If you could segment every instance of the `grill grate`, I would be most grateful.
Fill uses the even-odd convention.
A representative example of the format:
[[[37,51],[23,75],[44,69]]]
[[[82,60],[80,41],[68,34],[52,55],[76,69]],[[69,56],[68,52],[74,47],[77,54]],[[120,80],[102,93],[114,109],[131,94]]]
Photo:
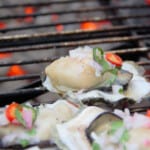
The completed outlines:
[[[145,39],[149,38],[149,35],[147,35],[150,31],[149,25],[133,25],[131,26],[124,25],[120,26],[115,26],[107,29],[92,31],[87,31],[77,30],[68,32],[56,33],[45,33],[29,35],[25,35],[9,36],[5,36],[0,38],[0,47],[18,46],[19,44],[19,46],[23,45],[23,46],[31,44],[38,44],[45,43],[43,44],[49,43],[53,43],[53,45],[48,47],[43,47],[46,48],[61,47],[56,45],[57,44],[56,42],[76,41],[80,41],[81,40],[97,38],[111,37],[118,38],[114,36],[125,36],[130,34],[131,36],[123,39],[119,38],[115,40],[111,40],[108,42],[120,42],[124,40],[138,40]],[[141,33],[146,33],[146,35],[139,35],[139,37],[133,36],[132,37],[131,32],[134,31]],[[3,50],[1,48],[0,52],[17,52],[17,48],[14,48],[12,51],[7,49]],[[36,50],[31,46],[27,48],[24,50],[27,51]],[[37,45],[37,50],[41,50],[42,47],[38,47]],[[63,48],[65,45],[68,46],[68,44],[64,44]],[[79,44],[75,44],[73,45],[77,45]]]
[[[149,18],[150,16],[150,14],[147,14],[143,15],[138,15],[122,16],[111,16],[100,18],[101,17],[96,17],[85,19],[80,19],[65,21],[61,21],[54,23],[45,24],[39,25],[30,25],[23,27],[14,27],[5,29],[1,29],[0,32],[4,33],[12,31],[27,30],[32,29],[43,28],[47,28],[54,27],[61,24],[62,25],[78,24],[80,23],[87,22],[95,22],[104,21],[108,19],[108,20],[113,21],[119,21],[125,19],[123,20],[130,19],[134,19],[145,18]],[[3,17],[2,19],[4,19]]]
[[[26,3],[14,4],[6,4],[8,5],[5,4],[1,6],[0,7],[1,8],[10,8],[19,7],[34,6],[45,6],[55,4],[59,5],[62,4],[60,5],[64,4],[73,3],[77,3],[88,2],[89,1],[90,2],[92,0],[50,0],[52,1],[42,2],[37,2],[39,3],[35,2]]]
[[[150,70],[150,45],[148,40],[150,39],[150,20],[149,5],[142,4],[126,5],[121,4],[117,5],[113,5],[113,0],[108,5],[104,5],[100,4],[98,0],[93,0],[92,2],[89,0],[63,0],[59,1],[41,2],[33,3],[35,2],[14,4],[1,5],[0,8],[3,10],[11,9],[12,10],[18,9],[30,6],[34,7],[39,10],[43,8],[55,6],[64,6],[67,8],[71,5],[77,4],[81,6],[86,3],[96,3],[100,6],[90,6],[80,7],[77,9],[72,9],[70,8],[66,10],[62,9],[58,10],[52,10],[44,12],[37,12],[30,14],[14,14],[10,15],[0,16],[0,20],[9,22],[14,21],[17,19],[23,19],[27,17],[32,17],[37,20],[40,17],[49,17],[54,14],[60,15],[60,21],[39,24],[35,22],[28,24],[15,27],[8,27],[0,30],[1,35],[0,40],[0,53],[10,53],[23,55],[26,53],[31,52],[36,54],[37,52],[48,53],[47,57],[31,58],[24,59],[20,58],[3,61],[0,61],[0,67],[5,68],[9,67],[13,65],[29,66],[35,65],[37,66],[42,64],[45,66],[57,58],[63,55],[66,55],[69,49],[84,45],[101,46],[110,51],[110,50],[120,55],[125,59],[130,59],[135,61],[146,68],[146,70]],[[15,76],[11,77],[5,76],[1,76],[0,79],[1,84],[8,83],[12,83],[16,81],[28,80],[28,82],[21,87],[19,86],[10,91],[0,92],[0,98],[5,100],[5,102],[1,103],[1,106],[10,102],[14,100],[15,101],[22,102],[32,98],[34,98],[46,92],[46,89],[41,86],[40,76],[43,69],[42,67],[38,72],[31,72],[27,74],[20,76]],[[69,27],[72,25],[78,25],[80,28],[80,24],[87,22],[100,23],[107,20],[112,24],[106,28],[98,28],[95,30],[84,30],[75,27],[70,29]],[[61,32],[47,32],[47,29],[53,28],[58,25],[63,25],[65,28],[65,30]],[[123,13],[121,15],[120,11],[129,11],[131,10],[141,12],[137,14]],[[137,25],[134,21],[139,21],[142,19],[146,19],[147,22],[142,24],[140,23]],[[67,16],[67,20],[62,20],[61,16]],[[55,51],[54,55],[49,55],[51,51]],[[75,18],[68,17],[68,15],[75,15]],[[33,34],[29,32],[32,28]],[[41,34],[39,29],[43,29]],[[84,14],[88,12],[88,16]],[[146,78],[150,78],[148,74]],[[102,15],[98,14],[102,13]]]
[[[31,17],[46,16],[54,14],[62,15],[63,14],[78,13],[92,12],[103,11],[108,11],[118,9],[149,9],[150,6],[146,5],[135,5],[133,6],[127,5],[125,6],[109,6],[91,8],[81,8],[77,10],[64,10],[58,11],[54,10],[56,11],[51,11],[43,13],[26,14],[23,14],[19,15],[21,14],[17,15],[19,14],[14,15],[2,16],[1,15],[0,20],[12,19],[23,18],[27,17]]]

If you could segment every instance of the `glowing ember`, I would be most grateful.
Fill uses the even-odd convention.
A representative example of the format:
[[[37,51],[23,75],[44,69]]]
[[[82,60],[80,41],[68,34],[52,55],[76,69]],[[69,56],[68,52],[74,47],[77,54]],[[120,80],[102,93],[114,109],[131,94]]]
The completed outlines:
[[[3,59],[8,58],[12,56],[12,53],[0,53],[0,59]]]
[[[80,24],[80,29],[85,30],[91,30],[102,29],[106,27],[111,25],[111,22],[107,20],[102,20],[104,21],[94,22],[84,22]]]
[[[5,29],[6,27],[6,23],[2,22],[0,22],[0,29]]]
[[[64,30],[64,26],[60,24],[59,25],[55,25],[57,26],[55,27],[58,32],[60,32]]]
[[[150,0],[145,0],[145,3],[148,5],[150,5]]]
[[[24,12],[26,15],[30,15],[34,13],[35,12],[35,8],[30,6],[24,8]],[[25,22],[29,23],[33,22],[33,17],[27,17],[23,20],[25,20]]]
[[[84,22],[80,24],[80,28],[83,30],[96,30],[97,28],[97,23],[93,22]]]
[[[59,18],[59,15],[55,14],[52,14],[51,17],[51,21],[53,22],[57,22]],[[64,26],[61,24],[59,24],[55,26],[56,31],[60,32],[64,30]]]
[[[26,74],[26,72],[23,68],[18,65],[14,65],[10,67],[7,73],[7,76],[20,76]]]

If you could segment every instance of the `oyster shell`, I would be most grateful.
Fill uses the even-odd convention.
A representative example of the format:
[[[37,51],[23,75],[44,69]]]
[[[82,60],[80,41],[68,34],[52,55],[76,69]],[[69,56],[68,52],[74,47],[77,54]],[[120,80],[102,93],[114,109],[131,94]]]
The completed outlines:
[[[72,99],[76,99],[83,102],[83,103],[87,103],[94,104],[95,98],[97,103],[98,101],[98,99],[103,102],[105,101],[108,103],[112,103],[113,106],[119,105],[119,101],[126,103],[128,100],[129,102],[129,104],[134,104],[134,102],[140,102],[150,96],[150,84],[144,77],[139,74],[138,70],[135,69],[137,68],[133,66],[133,64],[136,65],[132,62],[124,62],[122,67],[123,67],[124,70],[128,68],[128,69],[132,69],[133,76],[131,80],[128,84],[128,85],[124,90],[122,86],[115,84],[117,85],[112,85],[112,91],[104,91],[101,89],[94,89],[90,91],[78,93],[71,93],[70,96]]]
[[[143,75],[144,71],[143,67],[140,67],[135,63],[131,61],[124,61],[122,65],[121,69],[118,73],[116,78],[112,85],[110,85],[107,83],[112,77],[112,73],[108,72],[103,74],[101,73],[103,68],[93,60],[92,53],[92,48],[88,47],[80,47],[70,51],[70,55],[59,59],[55,61],[51,64],[45,68],[46,77],[43,82],[43,86],[45,86],[49,91],[57,93],[61,95],[77,102],[83,102],[95,99],[95,98],[101,100],[111,103],[115,103],[115,104],[119,101],[123,101],[125,98],[125,103],[127,100],[131,100],[134,102],[140,102],[146,97],[150,95],[150,83],[145,79]],[[111,66],[112,68],[115,66]]]
[[[35,133],[32,135],[27,133],[29,132],[28,129],[27,129],[20,125],[16,125],[10,124],[7,122],[4,123],[6,124],[0,125],[0,136],[1,146],[5,147],[13,145],[17,145],[21,143],[22,140],[27,140],[30,145],[39,143],[42,141],[49,141],[59,143],[58,138],[57,130],[56,129],[56,125],[57,123],[61,123],[66,121],[73,117],[77,112],[79,109],[75,106],[65,100],[59,100],[53,104],[47,104],[38,106],[38,115],[34,124],[33,128],[35,129]],[[3,112],[1,115],[3,116]],[[2,119],[1,122],[3,121]]]
[[[93,141],[92,137],[91,139],[91,134],[93,131],[97,133],[98,134],[109,129],[110,129],[111,123],[113,123],[115,121],[121,121],[122,119],[122,118],[113,113],[109,112],[105,112],[101,114],[95,118],[95,121],[94,119],[86,130],[87,136],[90,140],[92,143]]]
[[[109,150],[111,147],[111,150],[115,150],[117,149],[122,150],[127,149],[125,150],[130,150],[134,149],[139,150],[148,150],[150,147],[150,145],[148,144],[150,136],[149,137],[150,132],[150,128],[146,128],[150,122],[150,118],[142,114],[138,114],[138,113],[132,115],[128,112],[125,113],[119,110],[116,110],[115,113],[109,113],[107,112],[100,115],[90,124],[89,128],[87,128],[87,136],[90,139],[91,143],[97,143],[99,146],[101,150]]]
[[[65,147],[70,150],[91,150],[92,148],[90,143],[86,135],[86,130],[93,120],[102,113],[104,112],[104,110],[97,107],[91,106],[86,108],[74,118],[67,122],[63,124],[58,124],[57,127],[58,133],[61,140]]]

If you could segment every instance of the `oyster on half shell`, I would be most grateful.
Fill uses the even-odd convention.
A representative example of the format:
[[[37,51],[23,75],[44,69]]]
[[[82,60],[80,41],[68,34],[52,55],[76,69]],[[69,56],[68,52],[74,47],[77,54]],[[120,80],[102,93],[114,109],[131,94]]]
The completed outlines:
[[[139,102],[146,97],[150,95],[150,83],[143,77],[144,71],[143,67],[140,67],[135,63],[131,61],[124,61],[120,69],[117,73],[115,79],[114,78],[113,74],[109,72],[103,73],[103,69],[101,65],[96,62],[93,58],[93,49],[87,46],[83,47],[80,47],[76,49],[70,51],[68,56],[58,59],[45,68],[46,79],[43,82],[43,86],[45,86],[49,91],[57,93],[62,95],[68,97],[76,102],[85,102],[96,98],[97,99],[109,102],[110,103],[116,103],[121,100],[125,100],[129,99],[135,102]],[[113,70],[114,65],[107,62]],[[110,83],[113,79],[113,83],[111,85]]]
[[[32,130],[33,128],[33,134],[29,129],[24,127],[25,126],[13,124],[8,121],[5,115],[5,109],[2,110],[0,116],[0,143],[1,143],[0,147],[6,147],[16,145],[22,145],[23,140],[24,141],[26,141],[29,143],[26,145],[43,144],[41,143],[47,141],[48,144],[53,143],[58,144],[59,146],[58,134],[56,128],[56,124],[65,122],[66,121],[70,119],[78,112],[79,108],[70,103],[65,100],[57,100],[55,103],[51,104],[45,104],[37,106],[38,112],[37,117],[33,125]]]
[[[150,118],[142,114],[136,113],[132,115],[128,114],[126,114],[122,111],[118,110],[120,114],[110,113],[107,112],[100,115],[90,124],[89,128],[87,128],[87,135],[92,143],[97,144],[100,148],[102,150],[109,150],[111,147],[111,150],[117,150],[115,149],[121,150],[125,150],[123,149],[130,150],[134,150],[132,149],[141,150],[148,150],[150,149],[150,145],[148,143],[150,136],[149,137],[150,132],[150,128],[147,128],[147,126],[150,122]]]
[[[84,109],[76,116],[72,119],[66,122],[67,123],[62,123],[57,125],[58,134],[60,139],[64,145],[64,149],[71,150],[81,150],[79,149],[93,150],[94,145],[96,144],[97,148],[98,146],[100,150],[125,150],[123,149],[130,150],[134,150],[132,149],[139,150],[149,150],[150,146],[149,142],[150,134],[150,128],[148,127],[150,123],[150,118],[142,114],[136,113],[132,115],[130,115],[129,111],[124,112],[120,110],[115,110],[115,112],[109,112],[103,109],[98,108],[98,107],[91,106]]]
[[[83,150],[81,149],[91,150],[92,148],[90,142],[87,137],[85,132],[86,130],[93,121],[100,114],[104,112],[104,110],[97,107],[91,106],[86,108],[75,117],[69,121],[63,124],[58,124],[57,127],[58,132],[60,139],[64,145],[68,150]]]

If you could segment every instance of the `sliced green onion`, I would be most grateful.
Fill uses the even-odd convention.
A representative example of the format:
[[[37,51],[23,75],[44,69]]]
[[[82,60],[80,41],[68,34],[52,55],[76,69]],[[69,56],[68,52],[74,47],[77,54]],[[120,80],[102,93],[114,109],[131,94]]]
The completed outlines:
[[[126,145],[123,145],[123,150],[127,150],[127,149]]]
[[[129,132],[126,130],[124,130],[124,131],[119,141],[121,142],[119,143],[124,143],[128,141],[129,139]]]
[[[108,132],[108,134],[114,134],[117,130],[123,126],[123,121],[119,120],[121,121],[116,121],[112,122],[111,127],[111,128]]]
[[[92,150],[101,150],[100,145],[98,143],[94,142],[92,144]]]
[[[106,83],[108,84],[105,84],[111,86],[115,81],[117,77],[116,75],[112,74],[112,76]]]
[[[99,59],[101,59],[104,58],[104,53],[103,50],[101,48],[98,48],[96,47],[96,48],[93,48],[93,57],[95,61],[99,61]],[[99,54],[98,53],[99,53]],[[98,55],[97,54],[98,54]]]
[[[27,135],[28,133],[31,137],[32,136],[36,134],[36,132],[35,128],[31,128],[33,129],[27,131]]]
[[[100,48],[93,48],[93,59],[103,67],[104,71],[105,71],[109,69],[110,69],[110,65],[108,63],[104,58],[104,53],[102,49]]]
[[[117,78],[118,70],[117,68],[113,68],[115,69],[110,69],[103,72],[102,74],[108,73],[108,72],[112,74],[112,76],[107,80],[105,84],[107,85],[111,85],[115,82]]]
[[[18,110],[20,109],[16,109],[15,114],[17,121],[23,125],[24,126],[26,126],[26,124],[22,116],[22,113]]]
[[[112,69],[111,68],[111,67],[107,61],[105,60],[104,55],[104,51],[100,48],[93,48],[93,58],[96,62],[102,66],[103,70],[102,74],[106,74],[104,73],[109,72],[113,75],[112,76],[111,78],[107,80],[106,84],[108,85],[112,85],[115,81],[117,77],[118,72],[120,69],[120,67],[116,67]]]
[[[20,145],[23,147],[25,147],[29,145],[29,140],[25,139],[21,139],[20,141]]]
[[[124,90],[123,92],[123,88],[120,88],[119,91],[120,94],[123,94]]]

